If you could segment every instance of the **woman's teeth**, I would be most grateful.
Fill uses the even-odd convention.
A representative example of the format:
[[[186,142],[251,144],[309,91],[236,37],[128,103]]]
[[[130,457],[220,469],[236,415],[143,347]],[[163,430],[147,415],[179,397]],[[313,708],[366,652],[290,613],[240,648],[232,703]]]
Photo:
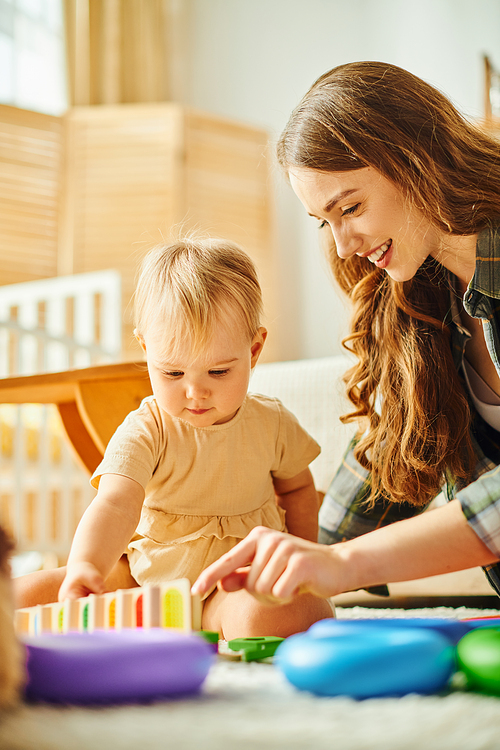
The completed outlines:
[[[391,239],[371,254],[367,256],[368,260],[372,263],[374,263],[380,259],[389,248],[392,244],[392,240]]]

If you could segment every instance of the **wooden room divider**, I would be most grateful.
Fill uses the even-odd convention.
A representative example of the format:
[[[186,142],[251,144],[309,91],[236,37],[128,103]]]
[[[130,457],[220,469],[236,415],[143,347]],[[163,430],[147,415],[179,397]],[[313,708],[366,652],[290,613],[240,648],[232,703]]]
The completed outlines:
[[[136,103],[74,107],[60,118],[0,105],[0,284],[108,269],[116,269],[122,274],[124,359],[136,359],[141,355],[131,335],[130,302],[138,262],[146,250],[176,229],[195,229],[240,243],[256,261],[264,291],[268,327],[272,329],[275,316],[273,246],[267,133],[261,129],[189,109],[174,103]],[[276,359],[277,343],[271,335],[264,354],[267,360]]]

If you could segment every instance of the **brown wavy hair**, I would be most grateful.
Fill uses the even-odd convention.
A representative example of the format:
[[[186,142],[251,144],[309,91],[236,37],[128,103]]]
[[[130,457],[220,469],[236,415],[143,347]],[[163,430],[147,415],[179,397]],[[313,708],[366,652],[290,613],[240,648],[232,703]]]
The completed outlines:
[[[466,394],[453,362],[447,318],[450,308],[450,282],[447,271],[430,257],[411,280],[399,283],[358,255],[342,261],[337,255],[330,229],[326,225],[321,236],[335,279],[354,304],[350,333],[342,344],[357,356],[357,363],[346,373],[345,382],[354,410],[341,420],[358,420],[360,428],[354,456],[371,472],[371,505],[379,494],[395,502],[405,502],[422,507],[440,491],[445,475],[470,482],[475,459],[470,433],[471,415]],[[398,186],[409,205],[415,205],[437,229],[453,235],[475,235],[500,215],[500,145],[485,132],[466,120],[443,94],[425,82],[397,66],[379,62],[357,62],[340,66],[318,78],[294,111],[277,145],[278,161],[286,172],[297,167],[329,172],[356,170],[370,165]]]

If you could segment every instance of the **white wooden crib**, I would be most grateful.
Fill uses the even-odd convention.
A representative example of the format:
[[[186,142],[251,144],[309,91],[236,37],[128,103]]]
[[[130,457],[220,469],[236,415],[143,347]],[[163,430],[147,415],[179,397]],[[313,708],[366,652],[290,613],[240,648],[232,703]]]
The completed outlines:
[[[0,378],[61,371],[117,361],[121,352],[121,277],[116,271],[102,271],[17,284],[0,287]],[[89,484],[89,476],[68,441],[57,409],[53,404],[12,404],[0,403],[0,521],[13,535],[18,553],[34,550],[46,557],[48,565],[64,562],[79,518],[95,494]]]

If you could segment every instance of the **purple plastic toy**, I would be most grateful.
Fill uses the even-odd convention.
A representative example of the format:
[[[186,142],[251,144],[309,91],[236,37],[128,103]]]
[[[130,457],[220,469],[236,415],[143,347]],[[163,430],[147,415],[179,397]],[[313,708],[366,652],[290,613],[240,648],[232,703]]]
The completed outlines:
[[[187,635],[158,628],[145,630],[140,629],[23,637],[27,652],[27,673],[26,697],[30,700],[74,704],[101,704],[143,702],[196,692],[201,686],[215,657],[211,646],[198,635]]]

